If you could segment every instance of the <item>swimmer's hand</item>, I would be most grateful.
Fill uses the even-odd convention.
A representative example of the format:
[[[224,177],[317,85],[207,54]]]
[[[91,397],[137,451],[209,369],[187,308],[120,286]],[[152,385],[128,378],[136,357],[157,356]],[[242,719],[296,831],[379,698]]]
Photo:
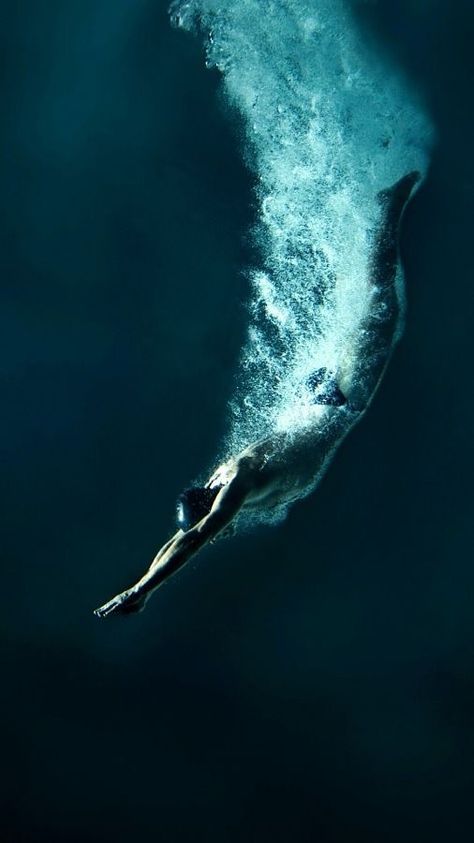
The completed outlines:
[[[102,618],[114,614],[120,614],[122,615],[139,613],[144,609],[146,601],[146,595],[138,596],[136,592],[133,588],[125,591],[117,595],[105,604],[93,611],[97,617]]]

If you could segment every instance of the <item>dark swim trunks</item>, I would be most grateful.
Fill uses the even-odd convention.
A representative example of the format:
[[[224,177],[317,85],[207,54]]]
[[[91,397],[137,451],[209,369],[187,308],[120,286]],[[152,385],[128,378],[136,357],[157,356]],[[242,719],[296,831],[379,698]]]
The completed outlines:
[[[345,405],[347,401],[339,386],[335,375],[326,368],[321,368],[313,372],[308,378],[306,384],[313,394],[313,402],[316,404],[326,405],[339,407]]]

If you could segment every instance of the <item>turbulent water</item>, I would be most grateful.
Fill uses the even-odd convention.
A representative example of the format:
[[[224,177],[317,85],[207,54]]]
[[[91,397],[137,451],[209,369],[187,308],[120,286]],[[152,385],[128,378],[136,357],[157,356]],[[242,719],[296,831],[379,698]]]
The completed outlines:
[[[354,340],[369,303],[367,271],[378,208],[376,194],[412,169],[426,173],[430,140],[430,124],[402,74],[368,46],[352,18],[350,4],[334,0],[195,0],[173,3],[170,10],[173,24],[200,33],[206,44],[207,64],[221,70],[225,97],[241,113],[246,129],[245,155],[258,180],[258,222],[254,233],[261,257],[261,266],[249,271],[252,291],[250,328],[242,356],[237,396],[233,399],[228,451],[233,453],[275,429],[288,429],[302,422],[312,405],[306,378],[317,368],[326,367],[333,372],[350,364],[350,356],[358,353]]]

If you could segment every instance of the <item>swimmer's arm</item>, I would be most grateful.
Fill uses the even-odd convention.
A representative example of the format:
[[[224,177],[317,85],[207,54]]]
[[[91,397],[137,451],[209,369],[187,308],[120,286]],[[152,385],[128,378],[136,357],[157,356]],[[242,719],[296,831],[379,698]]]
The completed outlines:
[[[118,595],[95,611],[96,616],[101,617],[116,613],[133,613],[141,610],[152,593],[167,579],[178,571],[194,555],[204,546],[221,532],[236,516],[243,504],[247,495],[247,486],[236,478],[218,493],[211,510],[200,522],[186,532],[180,531],[162,547],[146,573],[135,585]]]

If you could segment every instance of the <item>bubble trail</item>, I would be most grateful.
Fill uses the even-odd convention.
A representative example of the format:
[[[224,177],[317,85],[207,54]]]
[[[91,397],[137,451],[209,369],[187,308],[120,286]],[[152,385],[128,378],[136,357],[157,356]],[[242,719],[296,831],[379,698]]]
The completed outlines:
[[[249,272],[252,291],[250,306],[251,322],[241,361],[238,395],[231,403],[231,422],[227,450],[232,454],[272,431],[288,429],[303,422],[312,400],[303,386],[317,365],[336,372],[368,308],[367,268],[377,208],[376,194],[413,169],[426,174],[431,134],[430,123],[399,70],[391,66],[385,57],[371,53],[351,17],[350,3],[333,0],[177,0],[169,8],[173,25],[199,33],[205,39],[207,66],[220,69],[225,98],[241,113],[246,129],[245,157],[258,178],[258,220],[254,234],[261,258],[261,266]]]

